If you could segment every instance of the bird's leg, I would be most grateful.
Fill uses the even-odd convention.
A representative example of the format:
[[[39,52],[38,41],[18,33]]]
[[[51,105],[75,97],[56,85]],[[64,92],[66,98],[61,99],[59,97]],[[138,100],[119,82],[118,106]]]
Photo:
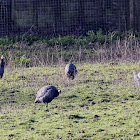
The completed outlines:
[[[47,103],[45,105],[48,109],[48,103]]]
[[[69,78],[68,85],[69,87],[70,85],[70,80]]]
[[[45,105],[47,109],[46,108],[47,113],[49,111],[48,107],[48,103],[45,104],[47,105]]]

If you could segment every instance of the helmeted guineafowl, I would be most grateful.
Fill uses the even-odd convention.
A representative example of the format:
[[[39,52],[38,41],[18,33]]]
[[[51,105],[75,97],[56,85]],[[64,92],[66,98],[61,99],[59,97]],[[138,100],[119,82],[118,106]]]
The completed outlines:
[[[49,86],[45,86],[40,89],[37,93],[35,101],[35,103],[43,103],[41,102],[46,103],[47,103],[46,106],[47,107],[48,107],[48,103],[50,103],[53,99],[59,95],[60,92],[61,94],[61,90],[58,90],[55,86],[51,85],[47,85]]]
[[[138,85],[139,87],[140,85],[140,73],[137,72],[133,72],[135,82],[136,81]]]
[[[71,63],[70,63],[66,65],[65,70],[65,74],[69,79],[73,80],[75,77],[77,73],[77,70],[75,65]]]
[[[4,73],[4,58],[5,57],[1,56],[0,65],[0,78],[2,78]]]

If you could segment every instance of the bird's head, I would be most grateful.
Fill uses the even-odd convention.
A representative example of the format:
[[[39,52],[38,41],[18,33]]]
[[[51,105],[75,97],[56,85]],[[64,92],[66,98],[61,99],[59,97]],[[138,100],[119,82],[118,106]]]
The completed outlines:
[[[59,95],[61,92],[61,90],[58,90]]]
[[[1,60],[5,59],[4,58],[3,54],[1,57]]]

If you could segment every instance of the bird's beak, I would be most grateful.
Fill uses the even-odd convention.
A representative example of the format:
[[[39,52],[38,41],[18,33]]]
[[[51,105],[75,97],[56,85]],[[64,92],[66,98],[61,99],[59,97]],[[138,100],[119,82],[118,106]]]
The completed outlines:
[[[59,95],[61,92],[61,90],[58,90]]]

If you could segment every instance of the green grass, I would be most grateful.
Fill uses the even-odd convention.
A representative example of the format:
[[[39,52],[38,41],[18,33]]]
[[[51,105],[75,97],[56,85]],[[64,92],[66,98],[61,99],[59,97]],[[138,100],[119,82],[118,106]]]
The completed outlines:
[[[132,71],[139,69],[137,63],[128,62],[124,63],[108,63],[104,64],[100,63],[95,64],[87,63],[76,64],[78,71],[77,78],[70,82],[64,75],[64,71],[65,65],[55,65],[44,67],[40,67],[18,68],[11,71],[6,70],[3,79],[0,80],[0,139],[12,139],[16,140],[21,139],[35,140],[48,139],[72,139],[76,140],[97,139],[102,139],[106,140],[115,139],[140,139],[140,129],[139,131],[140,123],[139,119],[140,117],[140,94],[139,96],[140,88],[134,83]],[[63,92],[49,104],[49,108],[47,109],[44,104],[34,104],[35,96],[38,90],[43,86],[48,84],[54,85]]]

